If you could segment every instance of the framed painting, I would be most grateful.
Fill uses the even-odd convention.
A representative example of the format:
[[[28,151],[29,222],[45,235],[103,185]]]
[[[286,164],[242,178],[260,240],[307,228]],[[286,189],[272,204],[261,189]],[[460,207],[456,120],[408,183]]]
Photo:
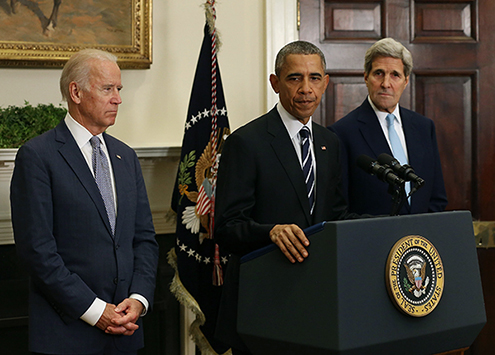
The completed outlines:
[[[74,0],[0,0],[0,67],[30,67],[47,68],[62,67],[74,52],[84,48],[96,48],[116,54],[120,68],[145,69],[150,67],[152,60],[152,0],[92,0],[88,1]]]

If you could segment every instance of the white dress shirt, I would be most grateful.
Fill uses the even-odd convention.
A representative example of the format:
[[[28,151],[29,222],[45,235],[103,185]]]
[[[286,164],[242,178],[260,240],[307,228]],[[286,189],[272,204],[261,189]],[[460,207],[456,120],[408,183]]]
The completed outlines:
[[[316,188],[316,161],[314,151],[314,144],[313,142],[314,138],[312,128],[312,120],[311,116],[306,125],[304,125],[297,119],[286,110],[279,101],[277,105],[277,110],[280,115],[290,137],[301,166],[301,170],[303,165],[302,156],[302,151],[301,146],[302,142],[302,138],[299,133],[303,126],[306,126],[309,129],[311,137],[310,142],[310,149],[313,165],[315,180],[315,190]],[[315,202],[316,200],[316,193],[315,195]]]
[[[398,135],[405,154],[408,161],[409,161],[408,157],[408,153],[401,119],[400,114],[399,106],[398,103],[392,113],[395,117],[394,123],[394,127]],[[368,100],[371,106],[375,112],[386,139],[388,143],[391,150],[392,151],[391,145],[388,132],[388,128],[386,118],[389,113],[387,112],[379,111],[376,107],[368,95]]]

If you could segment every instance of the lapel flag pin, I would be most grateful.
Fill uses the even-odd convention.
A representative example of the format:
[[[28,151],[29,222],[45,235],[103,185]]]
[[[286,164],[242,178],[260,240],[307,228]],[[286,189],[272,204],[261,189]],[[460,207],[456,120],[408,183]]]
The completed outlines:
[[[321,146],[321,148],[324,152],[326,150],[326,146]]]

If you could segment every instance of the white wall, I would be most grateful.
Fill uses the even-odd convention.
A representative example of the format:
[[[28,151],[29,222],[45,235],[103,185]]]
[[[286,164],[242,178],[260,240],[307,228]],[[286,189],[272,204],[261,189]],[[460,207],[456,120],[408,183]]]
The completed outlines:
[[[172,147],[181,145],[183,130],[193,78],[203,37],[204,13],[202,6],[205,0],[153,0],[153,62],[150,70],[123,70],[122,77],[124,88],[122,95],[123,100],[116,125],[109,129],[110,133],[134,147]],[[266,97],[265,16],[265,0],[224,0],[216,2],[217,16],[217,29],[220,33],[223,44],[218,56],[231,128],[235,129],[266,111]],[[58,84],[61,69],[18,69],[0,68],[0,105],[4,107],[10,105],[22,105],[25,99],[34,105],[40,103],[52,103],[57,104],[61,102]]]
[[[150,70],[123,70],[122,77],[124,88],[122,95],[123,100],[115,126],[109,129],[110,133],[135,148],[142,148],[137,152],[148,152],[146,148],[157,147],[158,155],[144,153],[141,163],[150,201],[156,232],[162,234],[173,233],[175,226],[168,214],[179,157],[177,153],[182,142],[183,130],[193,78],[203,37],[204,17],[203,0],[153,0],[153,63]],[[231,129],[235,129],[262,114],[278,100],[268,84],[268,76],[272,71],[275,54],[284,44],[297,38],[296,21],[296,0],[217,0],[217,28],[220,33],[223,44],[218,56]],[[41,103],[51,103],[58,105],[61,101],[58,85],[61,69],[16,69],[0,68],[0,106],[23,105],[25,99],[34,105]],[[15,153],[1,151],[0,156],[0,245],[13,243],[8,197]]]

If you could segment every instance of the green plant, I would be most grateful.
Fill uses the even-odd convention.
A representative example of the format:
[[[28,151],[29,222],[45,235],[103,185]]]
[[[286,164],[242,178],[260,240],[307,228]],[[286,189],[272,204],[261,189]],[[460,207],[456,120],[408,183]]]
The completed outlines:
[[[57,107],[52,104],[38,104],[38,106],[32,106],[26,100],[24,106],[9,106],[5,108],[0,108],[0,148],[18,148],[30,139],[54,127],[65,117],[67,110],[62,106]]]

